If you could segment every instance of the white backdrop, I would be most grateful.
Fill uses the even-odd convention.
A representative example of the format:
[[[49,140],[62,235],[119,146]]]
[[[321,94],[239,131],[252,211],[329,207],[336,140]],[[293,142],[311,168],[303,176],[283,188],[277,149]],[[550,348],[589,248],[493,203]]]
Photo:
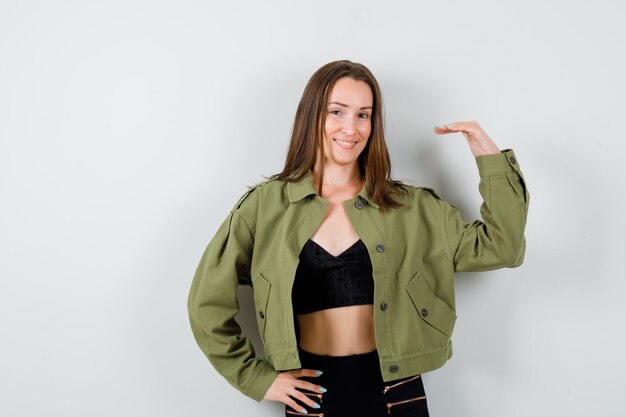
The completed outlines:
[[[624,104],[626,67],[623,50],[625,5],[618,1],[474,1],[470,2],[290,1],[0,1],[0,416],[280,416],[284,406],[274,401],[257,403],[238,392],[216,373],[193,340],[187,317],[186,300],[193,273],[208,241],[246,186],[282,170],[296,106],[306,82],[318,67],[335,59],[348,59],[368,65],[382,85],[393,177],[434,188],[469,219],[479,218],[478,172],[472,155],[462,134],[438,136],[431,131],[436,124],[476,119],[501,149],[514,148],[531,194],[525,263],[519,268],[457,275],[457,313],[453,357],[443,368],[423,375],[432,416],[622,416],[626,344],[621,322],[626,313],[624,274]],[[249,288],[241,288],[239,322],[261,352]]]

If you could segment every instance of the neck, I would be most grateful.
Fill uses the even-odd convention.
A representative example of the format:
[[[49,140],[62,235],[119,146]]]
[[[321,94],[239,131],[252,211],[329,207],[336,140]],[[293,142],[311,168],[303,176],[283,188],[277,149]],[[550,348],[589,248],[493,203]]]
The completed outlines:
[[[342,165],[326,164],[324,167],[324,188],[330,187],[331,189],[340,188],[344,188],[354,186],[362,186],[364,181],[361,176],[357,163],[349,165]],[[318,188],[321,170],[320,164],[316,162],[316,163],[312,170],[314,184],[316,189]]]

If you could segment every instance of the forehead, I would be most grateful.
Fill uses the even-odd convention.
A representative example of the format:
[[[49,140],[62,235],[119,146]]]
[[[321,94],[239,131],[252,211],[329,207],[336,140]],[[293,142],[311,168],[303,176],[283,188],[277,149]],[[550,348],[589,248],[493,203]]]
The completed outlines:
[[[358,81],[348,77],[345,77],[338,80],[333,87],[329,95],[329,102],[333,101],[343,103],[352,106],[371,106],[373,102],[373,94],[368,84],[363,81]]]

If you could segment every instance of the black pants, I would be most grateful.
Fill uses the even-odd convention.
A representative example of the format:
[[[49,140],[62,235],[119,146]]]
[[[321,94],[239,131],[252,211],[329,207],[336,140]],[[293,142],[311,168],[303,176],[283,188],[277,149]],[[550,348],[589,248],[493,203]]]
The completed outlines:
[[[386,382],[383,381],[379,366],[379,359],[377,350],[368,353],[344,356],[333,356],[319,355],[299,349],[302,368],[324,371],[320,377],[301,377],[301,379],[320,385],[328,390],[324,393],[315,393],[308,390],[297,388],[320,405],[319,409],[304,404],[296,398],[295,401],[307,410],[308,414],[285,405],[285,416],[342,417],[429,417],[427,402],[421,375],[417,375]]]

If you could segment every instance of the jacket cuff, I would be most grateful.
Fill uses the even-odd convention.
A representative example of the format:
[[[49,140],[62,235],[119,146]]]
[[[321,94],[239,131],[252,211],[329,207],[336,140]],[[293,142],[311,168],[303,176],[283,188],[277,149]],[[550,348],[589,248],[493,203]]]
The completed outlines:
[[[261,402],[272,384],[279,374],[270,363],[265,360],[260,360],[259,365],[256,370],[257,371],[256,376],[251,379],[244,390],[246,395],[258,402]]]
[[[520,171],[519,163],[512,149],[509,148],[501,150],[499,154],[490,154],[477,156],[475,159],[479,172],[480,176],[486,176],[518,172]]]

